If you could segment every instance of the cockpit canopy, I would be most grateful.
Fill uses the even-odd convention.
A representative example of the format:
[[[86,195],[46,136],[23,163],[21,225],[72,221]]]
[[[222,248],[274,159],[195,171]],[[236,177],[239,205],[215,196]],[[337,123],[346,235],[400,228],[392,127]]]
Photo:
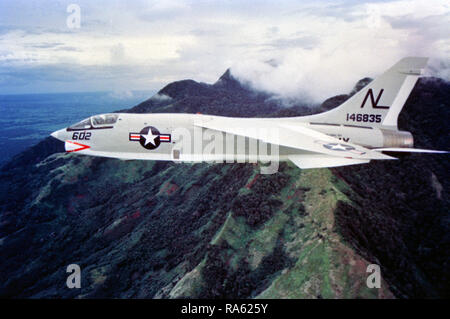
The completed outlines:
[[[98,115],[91,117],[91,121],[94,126],[109,124],[115,124],[118,118],[118,115],[116,114],[105,114],[101,115]]]
[[[89,130],[89,129],[105,127],[111,126],[117,122],[118,118],[118,114],[102,114],[100,115],[96,115],[86,119],[73,125],[68,128],[68,130]]]

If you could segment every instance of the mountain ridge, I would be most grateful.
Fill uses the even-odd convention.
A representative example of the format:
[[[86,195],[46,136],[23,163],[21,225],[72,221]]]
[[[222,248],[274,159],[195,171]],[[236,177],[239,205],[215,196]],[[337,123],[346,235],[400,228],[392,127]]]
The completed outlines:
[[[127,162],[111,159],[86,157],[60,153],[62,144],[49,137],[4,166],[0,173],[0,246],[4,257],[0,263],[0,297],[73,297],[168,298],[180,297],[217,298],[337,298],[448,297],[449,240],[448,235],[448,163],[438,155],[423,157],[415,155],[396,163],[373,163],[363,166],[303,171],[288,163],[281,163],[279,173],[269,176],[259,175],[257,166],[249,164],[176,164],[168,162]],[[312,111],[301,104],[286,108],[265,93],[249,91],[245,86],[240,89],[228,69],[217,82],[211,85],[188,80],[171,83],[159,91],[158,95],[130,109],[134,112],[186,112],[238,116],[298,116]],[[399,119],[399,128],[412,131],[419,147],[448,149],[448,100],[449,84],[437,79],[420,79]],[[83,274],[81,291],[65,288],[65,265],[79,262]],[[380,264],[383,277],[382,290],[365,288],[366,267],[370,263]],[[326,100],[320,109],[330,109],[350,97],[351,93]]]

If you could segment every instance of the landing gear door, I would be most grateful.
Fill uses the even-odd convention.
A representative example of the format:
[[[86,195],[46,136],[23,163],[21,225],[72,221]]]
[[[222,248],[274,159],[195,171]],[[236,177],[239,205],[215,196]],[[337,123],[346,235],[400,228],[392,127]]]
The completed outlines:
[[[179,161],[180,159],[181,150],[176,148],[174,144],[172,151],[172,159],[175,161]]]
[[[186,128],[178,127],[173,130],[172,135],[173,140],[172,147],[172,152],[171,156],[174,161],[179,161],[186,160],[186,155],[190,154],[188,148],[191,144],[191,136],[190,131]]]
[[[177,161],[189,161],[193,160],[192,156],[192,152],[193,132],[186,127],[178,126],[173,129],[172,134],[172,145],[171,156],[172,160]]]

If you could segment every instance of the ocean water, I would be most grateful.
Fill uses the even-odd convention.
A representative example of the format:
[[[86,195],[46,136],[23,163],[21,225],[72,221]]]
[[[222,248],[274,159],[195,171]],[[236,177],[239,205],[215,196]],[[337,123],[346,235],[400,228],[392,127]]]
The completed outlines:
[[[36,144],[54,131],[68,126],[92,115],[130,108],[149,98],[156,92],[148,91],[135,91],[120,95],[110,92],[99,92],[43,94],[0,95],[0,166],[6,163],[15,155]]]

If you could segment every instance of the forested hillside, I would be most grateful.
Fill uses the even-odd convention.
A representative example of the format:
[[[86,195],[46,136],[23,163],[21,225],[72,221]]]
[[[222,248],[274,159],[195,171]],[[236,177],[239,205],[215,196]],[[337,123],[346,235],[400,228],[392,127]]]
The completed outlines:
[[[65,154],[61,143],[50,137],[18,156],[1,169],[0,177],[0,297],[88,298],[99,297],[132,298],[374,298],[449,297],[450,225],[448,183],[449,165],[447,155],[414,155],[394,161],[331,169],[301,170],[291,163],[282,163],[277,174],[261,175],[257,164],[177,164],[170,162],[125,161]],[[213,85],[186,80],[169,84],[155,96],[126,111],[138,113],[155,112],[179,112],[242,116],[295,116],[332,108],[346,99],[349,95],[334,96],[315,109],[300,103],[287,107],[277,98],[261,92],[256,92],[242,85],[228,71]],[[449,150],[449,118],[450,84],[439,79],[423,77],[416,86],[399,118],[399,128],[413,133],[417,147]],[[66,266],[73,263],[80,264],[82,271],[82,289],[66,288]],[[368,289],[366,268],[371,262],[381,265],[383,279],[381,289]],[[355,87],[360,89],[365,79]]]

